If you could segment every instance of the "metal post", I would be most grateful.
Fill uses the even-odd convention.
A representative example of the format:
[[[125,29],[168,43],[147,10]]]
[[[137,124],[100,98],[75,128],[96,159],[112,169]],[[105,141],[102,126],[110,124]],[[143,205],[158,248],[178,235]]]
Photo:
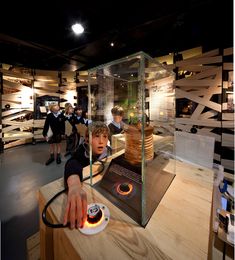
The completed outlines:
[[[32,91],[33,107],[33,126],[34,124],[34,120],[38,119],[37,118],[37,110],[36,95],[34,88],[35,76],[36,74],[35,69],[34,70],[33,68],[31,72],[33,77],[31,88],[32,86]],[[32,144],[36,144],[36,141],[34,137],[34,127],[32,127],[33,138],[32,139]]]
[[[3,153],[4,151],[4,145],[3,141],[2,137],[3,139],[2,126],[2,103],[3,87],[3,74],[4,73],[0,72],[0,153]]]

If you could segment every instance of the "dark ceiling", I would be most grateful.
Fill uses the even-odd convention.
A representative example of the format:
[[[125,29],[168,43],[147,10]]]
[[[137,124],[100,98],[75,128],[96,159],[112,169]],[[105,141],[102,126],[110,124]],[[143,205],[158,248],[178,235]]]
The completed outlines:
[[[30,1],[8,1],[1,7],[0,22],[0,63],[6,63],[14,65],[39,69],[56,70],[75,70],[74,68],[86,69],[139,51],[143,51],[154,57],[165,55],[171,52],[176,52],[195,47],[202,46],[204,51],[217,48],[233,47],[233,0],[189,0],[135,1],[122,0],[116,1],[48,1]],[[76,37],[71,30],[71,25],[75,22],[81,22],[85,28],[85,34]],[[114,47],[109,46],[111,41],[115,43]]]

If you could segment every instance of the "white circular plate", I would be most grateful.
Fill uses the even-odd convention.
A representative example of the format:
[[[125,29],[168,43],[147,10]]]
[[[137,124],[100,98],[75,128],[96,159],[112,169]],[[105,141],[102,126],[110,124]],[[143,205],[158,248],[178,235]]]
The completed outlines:
[[[100,203],[93,203],[88,205],[88,209],[93,206],[96,205],[98,205],[102,211],[102,216],[101,221],[95,224],[91,224],[86,221],[83,227],[84,228],[79,228],[79,231],[84,234],[89,235],[97,234],[98,233],[102,231],[107,225],[109,221],[110,217],[110,213],[108,208],[104,205]]]

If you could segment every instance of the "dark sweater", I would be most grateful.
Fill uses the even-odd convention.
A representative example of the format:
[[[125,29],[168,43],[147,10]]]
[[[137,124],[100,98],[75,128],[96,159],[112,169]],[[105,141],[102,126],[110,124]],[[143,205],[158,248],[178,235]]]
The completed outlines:
[[[77,115],[76,117],[75,115],[75,124],[85,124],[85,121],[83,117],[82,116],[78,119]]]
[[[108,126],[110,131],[109,136],[110,144],[112,140],[112,138],[111,140],[112,135],[119,134],[123,132],[123,127],[122,123],[120,128],[119,128],[116,126],[111,122]]]
[[[123,131],[122,125],[120,128],[119,128],[112,123],[111,122],[108,126],[110,130],[110,135],[119,134]]]
[[[54,136],[59,135],[64,135],[65,133],[65,125],[64,118],[63,114],[58,115],[58,117],[55,117],[53,113],[49,113],[46,118],[44,125],[43,132],[43,136],[46,137],[49,127],[50,126]]]

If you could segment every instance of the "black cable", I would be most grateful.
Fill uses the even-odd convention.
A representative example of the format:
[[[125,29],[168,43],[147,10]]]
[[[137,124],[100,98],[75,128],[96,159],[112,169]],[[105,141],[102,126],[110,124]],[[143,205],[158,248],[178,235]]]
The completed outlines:
[[[60,195],[68,190],[67,188],[66,188],[62,190],[53,196],[46,204],[42,212],[42,219],[45,225],[52,228],[59,228],[68,227],[70,223],[67,223],[67,225],[60,224],[56,224],[52,223],[47,220],[46,215],[47,209],[52,202]]]
[[[66,225],[59,223],[60,224],[55,224],[48,221],[46,217],[47,209],[52,202],[60,195],[68,190],[68,188],[65,188],[53,196],[46,204],[42,212],[42,219],[44,224],[49,227],[54,228],[62,228],[67,227],[70,225],[69,221]],[[98,175],[104,171],[105,165],[103,161],[99,160],[98,160],[93,163],[98,162],[100,162],[102,166],[102,169],[95,174],[91,176],[94,177]],[[91,177],[89,176],[85,178],[83,178],[83,181],[87,180]],[[107,160],[107,157],[106,158]]]

